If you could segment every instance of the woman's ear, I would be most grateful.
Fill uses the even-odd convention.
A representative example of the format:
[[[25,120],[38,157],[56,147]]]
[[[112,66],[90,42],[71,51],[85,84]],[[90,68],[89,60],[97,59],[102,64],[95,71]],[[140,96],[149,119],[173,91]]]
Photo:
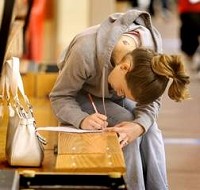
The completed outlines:
[[[122,63],[120,64],[120,68],[125,71],[127,72],[131,70],[132,68],[132,58],[129,56],[125,56],[123,59]]]

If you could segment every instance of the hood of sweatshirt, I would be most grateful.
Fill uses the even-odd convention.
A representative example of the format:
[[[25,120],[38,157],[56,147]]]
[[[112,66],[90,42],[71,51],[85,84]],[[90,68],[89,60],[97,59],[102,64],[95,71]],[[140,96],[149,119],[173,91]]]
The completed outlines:
[[[97,39],[96,37],[97,43],[96,41],[97,47],[97,58],[100,65],[105,67],[109,67],[111,63],[110,62],[111,55],[114,47],[118,40],[124,32],[125,32],[136,29],[139,25],[141,25],[147,28],[150,32],[155,45],[155,51],[160,52],[158,53],[162,52],[162,44],[161,37],[159,33],[154,27],[152,24],[150,15],[146,11],[134,10],[130,10],[125,13],[116,13],[109,16],[100,26],[97,31]]]

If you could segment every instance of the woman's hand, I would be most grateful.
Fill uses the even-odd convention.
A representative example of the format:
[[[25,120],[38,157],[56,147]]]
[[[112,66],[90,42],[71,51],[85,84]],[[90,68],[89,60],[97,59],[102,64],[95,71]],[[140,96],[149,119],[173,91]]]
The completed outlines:
[[[107,117],[105,115],[98,113],[94,113],[94,114],[87,116],[82,122],[80,127],[82,128],[80,129],[86,129],[90,130],[95,129],[95,130],[100,129],[98,130],[104,129],[108,126]]]
[[[108,131],[112,131],[117,133],[119,137],[119,140],[121,148],[122,148],[128,144],[129,143],[133,141],[138,137],[142,135],[144,132],[144,128],[140,125],[136,123],[132,122],[122,122],[112,127],[110,127],[105,130]]]

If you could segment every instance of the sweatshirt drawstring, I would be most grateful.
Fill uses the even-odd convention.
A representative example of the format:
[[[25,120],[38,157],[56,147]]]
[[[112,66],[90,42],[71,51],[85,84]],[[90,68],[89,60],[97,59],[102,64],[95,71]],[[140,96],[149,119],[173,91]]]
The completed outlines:
[[[102,80],[102,91],[103,105],[104,113],[107,117],[107,114],[105,104],[105,67],[104,65],[103,70],[102,75],[103,73]]]

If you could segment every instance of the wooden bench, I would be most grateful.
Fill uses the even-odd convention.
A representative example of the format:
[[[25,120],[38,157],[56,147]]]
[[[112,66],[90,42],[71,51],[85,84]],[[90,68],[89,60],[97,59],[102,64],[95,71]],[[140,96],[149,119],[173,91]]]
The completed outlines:
[[[111,174],[116,174],[119,176],[123,175],[125,171],[125,166],[123,156],[123,154],[119,145],[118,139],[116,133],[100,132],[102,133],[84,133],[80,134],[74,133],[59,133],[58,140],[58,154],[56,160],[56,169],[62,171],[82,173],[98,173]]]

